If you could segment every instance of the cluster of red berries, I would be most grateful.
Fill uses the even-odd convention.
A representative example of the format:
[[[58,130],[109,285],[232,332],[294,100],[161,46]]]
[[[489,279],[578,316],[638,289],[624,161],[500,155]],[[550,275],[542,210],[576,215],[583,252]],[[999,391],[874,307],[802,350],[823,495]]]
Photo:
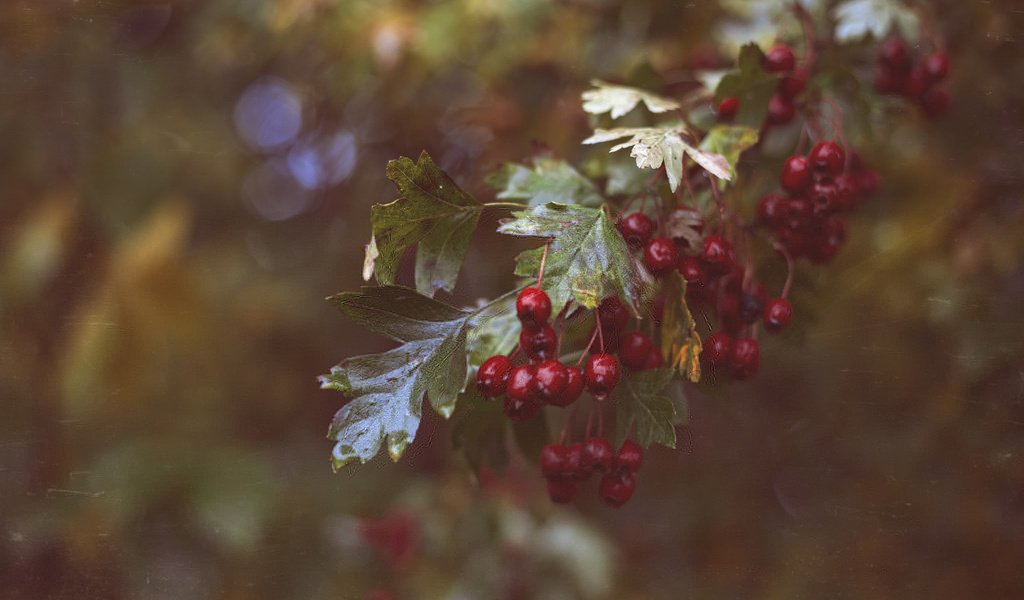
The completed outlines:
[[[819,265],[832,260],[846,238],[846,223],[842,216],[856,208],[860,202],[877,189],[877,175],[863,164],[858,156],[852,155],[849,161],[842,146],[832,141],[822,141],[815,145],[807,156],[791,155],[784,163],[779,182],[787,196],[775,193],[764,196],[757,206],[757,224],[773,231],[776,239],[789,253],[792,258],[806,257]]]
[[[772,47],[764,56],[762,66],[766,72],[781,75],[776,89],[769,102],[765,126],[781,125],[792,121],[796,114],[796,99],[806,88],[806,72],[796,69],[796,60],[793,50],[788,46],[780,44]],[[722,121],[731,121],[739,111],[740,103],[736,97],[724,97],[716,107],[716,117]]]
[[[536,415],[544,405],[564,407],[571,405],[581,396],[584,387],[596,398],[603,399],[614,389],[620,378],[619,361],[611,354],[597,353],[591,355],[582,370],[577,366],[566,366],[557,359],[558,338],[549,320],[552,309],[550,297],[539,287],[525,288],[519,295],[516,304],[517,315],[522,325],[518,347],[512,356],[522,352],[529,362],[515,366],[510,356],[498,355],[488,358],[479,368],[477,374],[477,388],[486,397],[504,396],[504,411],[510,419],[518,421],[528,420]]]
[[[574,499],[580,482],[586,481],[594,474],[601,474],[598,491],[601,499],[610,507],[619,508],[631,498],[636,488],[635,475],[643,463],[643,449],[631,440],[626,440],[616,454],[606,438],[599,436],[589,437],[585,442],[566,445],[555,443],[547,445],[541,452],[540,465],[542,473],[547,480],[547,489],[552,502],[567,503]]]
[[[938,85],[947,78],[949,71],[949,59],[946,53],[940,51],[927,55],[916,65],[905,43],[899,38],[890,38],[879,46],[878,62],[874,78],[874,86],[877,91],[884,94],[903,96],[917,103],[928,117],[936,117],[945,113],[949,108],[950,98],[947,92]]]

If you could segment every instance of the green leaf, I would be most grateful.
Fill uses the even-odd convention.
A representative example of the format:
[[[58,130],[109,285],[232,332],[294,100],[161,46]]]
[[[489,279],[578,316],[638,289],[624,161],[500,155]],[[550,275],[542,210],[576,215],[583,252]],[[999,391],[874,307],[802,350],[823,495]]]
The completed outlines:
[[[655,443],[674,448],[676,441],[675,425],[678,419],[677,411],[669,390],[672,380],[673,371],[669,368],[656,369],[630,373],[620,381],[612,397],[612,401],[616,407],[616,438],[620,442],[630,435],[631,428],[636,427],[632,437],[640,444],[646,447]]]
[[[767,114],[769,100],[777,88],[777,78],[765,72],[762,67],[763,53],[755,43],[743,45],[740,51],[737,68],[724,76],[720,81],[715,91],[715,104],[727,97],[736,97],[739,101],[739,110],[734,120],[736,124],[757,128],[761,126]]]
[[[587,308],[595,308],[603,298],[614,295],[622,298],[638,313],[653,284],[653,279],[634,256],[608,216],[603,209],[553,203],[513,213],[513,218],[504,220],[497,231],[508,235],[547,238],[551,240],[543,278],[543,287],[552,299],[554,315],[558,313],[570,299]],[[517,258],[515,274],[526,277],[535,277],[539,271],[543,248],[522,252]]]
[[[532,463],[538,463],[540,454],[543,449],[551,440],[551,436],[543,410],[539,415],[526,421],[510,423],[515,441],[525,458]]]
[[[566,162],[561,160],[541,158],[533,160],[533,168],[508,162],[493,176],[487,182],[498,191],[497,199],[527,200],[531,207],[553,202],[564,204],[579,204],[587,206],[599,206],[605,201],[595,185]]]
[[[452,418],[451,438],[454,449],[462,452],[468,464],[474,473],[478,473],[482,466],[489,466],[500,472],[503,471],[508,459],[505,442],[506,436],[507,418],[504,413],[501,400],[484,398],[473,385],[460,396],[457,408]]]
[[[590,83],[597,89],[584,91],[582,95],[584,111],[591,114],[602,114],[608,112],[612,119],[616,119],[630,112],[642,101],[651,113],[662,113],[681,108],[676,101],[633,87],[610,84],[599,80],[594,80]]]
[[[471,237],[483,208],[474,198],[459,188],[444,171],[437,167],[427,153],[423,152],[416,163],[405,157],[390,161],[386,168],[387,177],[397,185],[402,197],[390,203],[373,205],[371,212],[373,237],[367,251],[363,274],[366,280],[373,273],[381,286],[394,284],[399,261],[405,249],[418,243],[415,273],[416,290],[431,297],[437,289],[453,291],[461,264],[465,257]]]
[[[837,6],[833,11],[836,22],[836,37],[840,42],[860,39],[870,34],[879,40],[887,37],[892,29],[896,28],[900,34],[912,44],[916,42],[919,31],[918,17],[911,7],[898,0],[850,0]]]
[[[605,193],[612,196],[639,194],[646,190],[653,180],[651,174],[637,168],[630,159],[618,158],[609,161],[605,169],[607,177],[605,188]]]
[[[671,272],[666,276],[663,288],[665,300],[661,329],[661,353],[666,366],[672,371],[677,371],[693,382],[698,382],[700,378],[700,356],[702,349],[702,343],[696,328],[696,324],[688,307],[685,298],[686,282],[678,272]]]
[[[338,390],[352,399],[336,413],[327,436],[337,441],[331,457],[336,470],[357,459],[364,463],[376,455],[385,441],[390,458],[397,461],[414,438],[420,422],[423,397],[427,396],[436,411],[447,418],[451,415],[466,376],[466,341],[468,324],[473,315],[401,287],[364,288],[361,293],[344,293],[329,298],[343,313],[371,330],[402,342],[400,346],[384,353],[354,357],[345,360],[320,378],[321,388]]]
[[[730,172],[734,177],[736,174],[736,166],[742,152],[756,144],[759,137],[758,130],[751,127],[739,125],[716,125],[710,129],[701,142],[700,149],[705,151],[723,156],[728,163]]]
[[[470,368],[468,375],[472,376],[475,369],[491,356],[508,353],[517,343],[521,327],[515,309],[515,295],[509,296],[494,302],[483,309],[472,318],[467,336],[468,359]]]

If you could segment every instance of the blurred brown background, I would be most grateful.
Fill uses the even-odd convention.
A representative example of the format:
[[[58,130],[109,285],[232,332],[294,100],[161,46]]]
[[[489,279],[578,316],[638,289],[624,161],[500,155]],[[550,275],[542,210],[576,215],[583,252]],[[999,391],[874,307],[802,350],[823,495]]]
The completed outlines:
[[[953,57],[952,110],[934,123],[909,110],[863,152],[884,179],[881,195],[852,223],[851,241],[830,268],[801,270],[794,294],[800,326],[765,343],[762,374],[750,384],[690,388],[691,416],[679,451],[653,450],[632,502],[616,513],[588,496],[570,508],[552,508],[532,467],[513,465],[506,479],[478,488],[449,448],[448,425],[429,417],[406,459],[330,472],[325,431],[341,397],[318,390],[315,376],[345,356],[386,348],[329,308],[323,297],[358,285],[370,205],[395,196],[383,173],[386,160],[427,150],[468,189],[486,198],[481,181],[501,160],[522,159],[540,141],[568,159],[579,159],[588,127],[577,98],[589,79],[660,75],[669,93],[693,67],[713,65],[731,46],[775,27],[741,18],[762,3],[586,0],[245,0],[146,2],[126,0],[6,0],[0,14],[0,597],[17,598],[1010,598],[1024,596],[1024,12],[1018,1],[930,3]],[[515,250],[483,223],[454,301],[463,302],[507,290]]]

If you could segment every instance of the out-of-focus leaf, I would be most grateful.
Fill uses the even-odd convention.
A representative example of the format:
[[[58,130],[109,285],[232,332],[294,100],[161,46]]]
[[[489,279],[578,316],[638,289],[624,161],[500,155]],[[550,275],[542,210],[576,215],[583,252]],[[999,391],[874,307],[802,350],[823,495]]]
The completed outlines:
[[[635,427],[632,437],[639,443],[646,447],[655,443],[674,448],[676,441],[675,424],[677,420],[676,408],[669,394],[669,387],[672,381],[673,370],[669,368],[656,369],[630,373],[621,380],[612,396],[612,401],[616,408],[616,438],[620,442],[630,436],[631,429]]]
[[[699,247],[702,242],[703,236],[701,231],[703,226],[704,221],[700,212],[694,209],[682,208],[671,212],[665,222],[664,227],[664,231],[667,236],[671,238],[684,238],[691,247]]]
[[[637,168],[632,161],[624,157],[609,160],[606,170],[607,178],[604,192],[609,195],[629,195],[641,193],[647,188],[652,179],[651,174]]]
[[[474,386],[470,386],[459,398],[458,405],[452,419],[451,441],[454,449],[462,452],[470,468],[477,474],[482,466],[488,466],[500,472],[504,469],[508,459],[505,442],[506,430],[508,420],[504,413],[500,399],[488,399],[480,395]]]
[[[597,89],[584,91],[582,95],[584,111],[591,114],[602,114],[608,112],[613,120],[623,116],[631,111],[642,101],[651,113],[662,113],[680,108],[679,104],[675,101],[643,90],[631,87],[611,84],[598,80],[594,80],[590,83]]]
[[[737,173],[736,166],[743,151],[755,145],[759,138],[757,129],[740,125],[716,125],[710,129],[700,143],[700,148],[707,152],[723,156],[728,163],[730,172],[734,177]]]
[[[764,54],[756,44],[752,43],[743,46],[740,51],[737,68],[724,76],[720,81],[715,91],[715,103],[721,102],[726,97],[738,98],[739,109],[733,123],[756,128],[761,126],[767,114],[769,101],[777,86],[777,78],[765,72],[762,66]]]
[[[489,357],[499,354],[507,354],[517,343],[520,330],[520,325],[515,309],[515,296],[510,296],[492,303],[480,311],[472,318],[467,335],[467,342],[469,369],[468,375],[472,376],[475,369]]]
[[[593,183],[564,161],[544,158],[534,159],[532,168],[514,163],[507,163],[494,175],[487,182],[498,191],[496,197],[500,199],[527,200],[530,206],[536,206],[553,202],[564,204],[579,204],[587,206],[599,206],[605,201]]]
[[[321,388],[338,390],[353,399],[336,413],[327,437],[338,441],[333,450],[332,463],[336,470],[357,459],[364,463],[376,455],[385,439],[390,457],[397,461],[414,438],[419,425],[424,393],[437,412],[446,417],[451,415],[466,375],[466,330],[472,314],[436,301],[401,287],[364,288],[363,293],[342,293],[331,298],[332,302],[349,317],[372,330],[402,342],[401,346],[380,354],[358,356],[347,359],[320,377]]]
[[[527,421],[510,423],[516,443],[526,459],[537,464],[542,448],[549,443],[551,438],[545,414],[542,410],[538,415]]]
[[[919,30],[918,17],[912,9],[900,0],[849,0],[835,7],[834,12],[836,23],[835,37],[840,41],[856,40],[870,34],[879,39],[885,38],[895,28],[903,38],[912,43],[916,42]]]
[[[702,349],[702,342],[696,329],[696,325],[685,299],[686,282],[678,272],[671,272],[665,279],[663,291],[665,302],[661,330],[661,349],[663,360],[669,369],[677,371],[694,383],[700,380],[700,356]]]
[[[416,290],[431,297],[437,289],[453,290],[473,232],[483,208],[475,199],[457,186],[446,173],[436,166],[428,154],[423,152],[416,163],[406,157],[390,161],[386,170],[387,175],[399,188],[402,198],[386,204],[373,205],[371,212],[373,237],[364,264],[364,277],[372,271],[381,285],[394,284],[399,261],[405,249],[413,244],[418,244],[415,274]]]
[[[4,259],[0,267],[0,283],[2,287],[0,302],[18,300],[30,302],[34,301],[56,274],[65,258],[71,238],[69,234],[76,221],[75,203],[67,193],[61,193],[35,207],[22,224],[15,230],[17,234],[3,241]]]
[[[594,308],[606,296],[620,296],[638,312],[654,281],[633,254],[604,210],[573,205],[549,204],[513,213],[513,218],[504,220],[497,231],[509,235],[546,238],[551,240],[543,278],[544,288],[551,298],[555,315],[570,299],[587,308]],[[543,247],[523,252],[517,257],[515,274],[526,277],[536,276],[539,271]]]

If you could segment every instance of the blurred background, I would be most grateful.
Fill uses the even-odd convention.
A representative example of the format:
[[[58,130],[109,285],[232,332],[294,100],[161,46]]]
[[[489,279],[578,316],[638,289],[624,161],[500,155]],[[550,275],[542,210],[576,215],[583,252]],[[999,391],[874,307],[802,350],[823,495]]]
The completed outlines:
[[[800,270],[794,296],[799,327],[764,342],[762,373],[751,383],[689,387],[690,423],[680,429],[680,450],[651,450],[633,500],[618,512],[602,507],[593,493],[564,508],[549,504],[538,472],[515,455],[506,476],[477,482],[450,448],[450,425],[431,415],[401,464],[379,459],[332,475],[325,431],[342,397],[319,390],[315,377],[344,357],[388,348],[333,311],[323,297],[357,288],[371,204],[395,198],[385,161],[425,149],[469,191],[488,199],[482,180],[502,160],[523,160],[541,143],[569,160],[581,160],[588,124],[578,100],[589,79],[660,81],[664,93],[692,80],[691,68],[726,66],[735,46],[752,38],[770,42],[777,27],[766,18],[779,3],[648,0],[177,0],[7,0],[0,4],[0,597],[23,598],[1003,598],[1024,597],[1024,11],[1016,1],[926,3],[950,45],[953,105],[946,118],[930,122],[910,107],[861,152],[882,177],[881,194],[851,223],[851,240],[830,267]],[[467,303],[508,290],[516,245],[500,239],[484,221],[452,302]]]

